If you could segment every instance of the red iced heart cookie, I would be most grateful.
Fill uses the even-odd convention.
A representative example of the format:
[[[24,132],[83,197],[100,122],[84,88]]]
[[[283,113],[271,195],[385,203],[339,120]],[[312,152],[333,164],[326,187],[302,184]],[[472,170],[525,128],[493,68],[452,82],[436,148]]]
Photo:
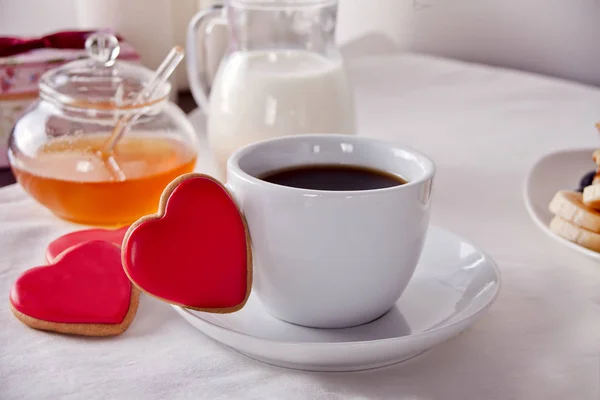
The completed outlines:
[[[91,229],[73,232],[62,236],[56,239],[49,244],[46,251],[46,258],[48,263],[53,263],[61,253],[75,246],[89,241],[100,240],[114,243],[119,246],[121,246],[124,236],[127,232],[128,226],[126,226],[116,230],[100,229]]]
[[[163,193],[157,214],[142,218],[131,226],[124,240],[122,248],[123,266],[128,276],[138,288],[169,303],[207,312],[224,313],[237,311],[243,307],[250,293],[252,276],[252,261],[249,237],[245,221],[229,192],[219,182],[208,176],[194,173],[184,175],[172,182]]]
[[[136,314],[139,298],[139,291],[134,288],[122,269],[120,248],[115,244],[103,241],[91,241],[76,246],[64,252],[54,264],[32,268],[21,275],[13,285],[10,292],[10,302],[13,314],[25,324],[37,329],[90,336],[106,336],[119,334],[126,330]]]

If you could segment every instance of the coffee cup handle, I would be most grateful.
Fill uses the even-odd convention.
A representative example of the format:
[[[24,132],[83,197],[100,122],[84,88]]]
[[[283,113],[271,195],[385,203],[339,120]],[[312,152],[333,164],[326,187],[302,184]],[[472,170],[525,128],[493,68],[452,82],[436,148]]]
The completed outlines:
[[[193,17],[188,26],[186,44],[187,53],[186,62],[189,84],[192,95],[202,111],[206,114],[208,113],[209,102],[207,90],[208,84],[201,79],[202,75],[198,68],[198,52],[197,33],[199,26],[208,20],[218,19],[224,6],[219,5],[215,5],[199,12]],[[203,66],[204,71],[207,71],[206,58],[207,51],[206,40],[209,27],[207,25],[202,33],[200,45],[201,62]]]

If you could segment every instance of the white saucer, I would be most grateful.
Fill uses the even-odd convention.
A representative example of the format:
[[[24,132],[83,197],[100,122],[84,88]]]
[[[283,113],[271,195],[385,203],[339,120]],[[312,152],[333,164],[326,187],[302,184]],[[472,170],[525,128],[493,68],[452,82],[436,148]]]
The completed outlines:
[[[256,296],[252,294],[246,306],[237,313],[223,315],[198,312],[174,307],[189,323],[210,337],[252,358],[274,365],[297,369],[317,371],[352,371],[386,366],[409,359],[458,334],[484,315],[497,296],[500,286],[500,275],[494,261],[478,249],[458,236],[433,226],[429,231],[422,258],[411,282],[394,308],[381,318],[369,324],[347,329],[313,329],[289,324],[276,319],[265,311]]]
[[[562,238],[549,230],[548,226],[553,216],[547,207],[558,190],[576,190],[583,175],[595,168],[595,164],[592,160],[592,154],[595,148],[587,148],[585,149],[577,149],[565,150],[548,154],[536,162],[530,171],[525,183],[524,193],[526,209],[538,227],[551,238],[571,249],[596,260],[600,260],[600,254]]]

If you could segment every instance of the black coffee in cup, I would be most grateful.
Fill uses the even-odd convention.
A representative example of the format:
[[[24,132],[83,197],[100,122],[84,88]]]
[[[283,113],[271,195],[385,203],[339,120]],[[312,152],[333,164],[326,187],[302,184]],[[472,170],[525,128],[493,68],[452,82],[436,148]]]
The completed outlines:
[[[398,175],[367,167],[348,165],[325,165],[309,165],[292,167],[269,172],[259,177],[260,179],[274,184],[296,188],[316,190],[335,191],[348,191],[380,189],[402,185],[408,182]]]

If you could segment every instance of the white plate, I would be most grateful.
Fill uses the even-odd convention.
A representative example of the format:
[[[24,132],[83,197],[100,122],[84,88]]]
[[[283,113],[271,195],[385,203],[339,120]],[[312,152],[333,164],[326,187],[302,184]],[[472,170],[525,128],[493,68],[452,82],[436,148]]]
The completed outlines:
[[[558,190],[576,190],[583,175],[595,168],[595,164],[592,160],[592,154],[595,148],[587,148],[585,149],[577,149],[565,150],[549,154],[543,157],[534,164],[526,180],[524,190],[525,204],[528,212],[535,223],[542,231],[555,240],[569,248],[596,260],[600,260],[600,254],[569,241],[551,232],[548,227],[553,215],[547,207]]]
[[[317,371],[347,371],[367,369],[390,365],[411,358],[456,335],[470,326],[483,315],[496,298],[500,287],[500,276],[494,261],[478,249],[458,236],[439,228],[432,227],[429,231],[423,254],[413,278],[403,295],[394,308],[381,318],[369,324],[345,329],[313,329],[289,324],[276,319],[268,314],[253,293],[246,306],[240,312],[224,315],[198,312],[174,307],[188,322],[208,336],[252,358],[274,365],[297,369]]]

